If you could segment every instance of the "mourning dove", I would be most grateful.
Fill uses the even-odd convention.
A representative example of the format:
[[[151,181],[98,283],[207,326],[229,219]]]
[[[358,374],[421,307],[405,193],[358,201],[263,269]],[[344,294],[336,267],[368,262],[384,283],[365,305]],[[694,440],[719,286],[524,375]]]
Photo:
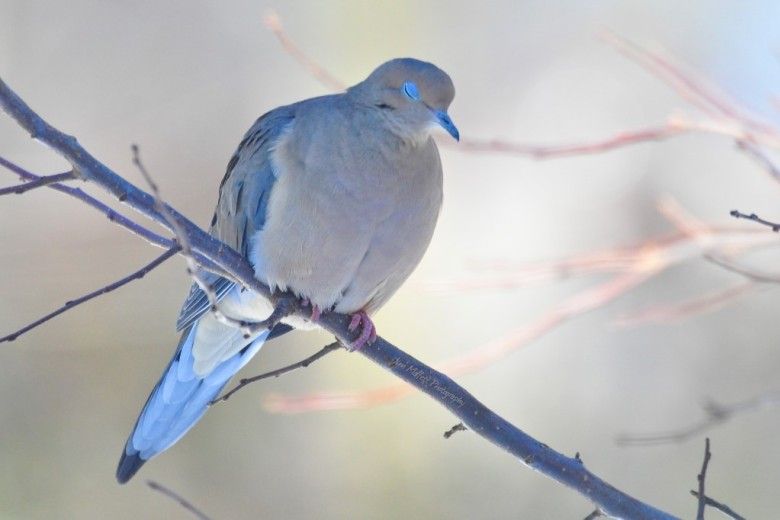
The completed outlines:
[[[361,335],[351,347],[360,348],[374,339],[376,330],[369,316],[385,304],[418,265],[431,239],[442,203],[442,170],[438,150],[430,133],[438,126],[459,140],[459,132],[446,112],[456,92],[448,75],[435,66],[409,57],[385,62],[360,83],[339,94],[318,97],[274,109],[258,119],[244,137],[228,165],[209,232],[248,258],[258,278],[275,291],[288,291],[309,302],[314,310],[313,320],[291,317],[272,329],[246,337],[241,329],[225,323],[210,311],[211,300],[194,284],[176,323],[182,334],[175,354],[148,399],[125,446],[117,471],[118,482],[126,483],[146,461],[173,445],[197,422],[231,377],[251,359],[265,341],[295,328],[311,328],[320,309],[352,315],[351,328],[361,327]],[[274,310],[269,300],[210,273],[207,280],[219,300],[219,311],[236,320],[260,322]]]

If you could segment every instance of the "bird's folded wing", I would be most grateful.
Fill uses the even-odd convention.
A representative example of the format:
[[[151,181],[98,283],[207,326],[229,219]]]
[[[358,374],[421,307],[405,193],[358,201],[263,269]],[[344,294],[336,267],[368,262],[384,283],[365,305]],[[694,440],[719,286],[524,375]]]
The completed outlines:
[[[267,206],[276,177],[271,158],[271,153],[278,139],[295,118],[295,105],[278,108],[261,116],[247,132],[229,162],[226,173],[220,185],[219,200],[211,224],[210,233],[235,249],[245,257],[249,258],[250,238],[265,225]],[[194,283],[177,319],[177,330],[182,330],[199,319],[210,309],[211,304],[206,294]],[[219,302],[235,285],[233,281],[210,273],[204,273],[205,281],[211,285]]]
[[[176,325],[177,332],[183,330],[200,318],[205,313],[210,309],[211,303],[207,295],[197,284],[193,284],[180,312]],[[211,273],[205,273],[202,275],[206,282],[210,284],[216,296],[218,302],[235,286],[235,283],[227,279]]]

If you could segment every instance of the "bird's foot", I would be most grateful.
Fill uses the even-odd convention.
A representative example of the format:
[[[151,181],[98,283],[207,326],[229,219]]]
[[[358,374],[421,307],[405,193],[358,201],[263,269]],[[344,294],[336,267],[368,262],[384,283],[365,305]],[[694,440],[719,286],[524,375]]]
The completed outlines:
[[[361,329],[361,332],[357,339],[348,346],[349,350],[354,351],[361,350],[364,346],[369,345],[375,341],[377,337],[376,328],[369,316],[365,311],[360,311],[351,315],[351,320],[348,327],[349,332],[355,331],[360,325]]]
[[[310,321],[315,322],[319,321],[321,314],[321,310],[319,306],[313,303],[310,317]]]
[[[301,298],[301,305],[305,306],[309,306],[311,303],[311,314],[309,318],[309,321],[316,323],[320,318],[322,312],[320,307],[316,304],[312,304],[308,298]]]

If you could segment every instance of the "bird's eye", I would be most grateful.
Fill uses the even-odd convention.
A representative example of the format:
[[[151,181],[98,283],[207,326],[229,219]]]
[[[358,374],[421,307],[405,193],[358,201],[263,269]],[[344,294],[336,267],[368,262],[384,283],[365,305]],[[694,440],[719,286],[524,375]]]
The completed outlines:
[[[407,81],[403,84],[402,89],[403,93],[410,99],[414,101],[420,101],[421,97],[417,87],[412,81]]]

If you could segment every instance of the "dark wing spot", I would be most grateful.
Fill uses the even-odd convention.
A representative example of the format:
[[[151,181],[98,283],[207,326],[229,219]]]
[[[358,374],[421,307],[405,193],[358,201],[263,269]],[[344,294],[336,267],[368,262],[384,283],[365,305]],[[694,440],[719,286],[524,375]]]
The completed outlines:
[[[219,191],[221,195],[222,189],[226,183],[233,169],[237,163],[239,159],[240,151],[240,146],[237,151],[231,158],[229,162],[227,167],[226,172],[221,181],[219,187]]]

